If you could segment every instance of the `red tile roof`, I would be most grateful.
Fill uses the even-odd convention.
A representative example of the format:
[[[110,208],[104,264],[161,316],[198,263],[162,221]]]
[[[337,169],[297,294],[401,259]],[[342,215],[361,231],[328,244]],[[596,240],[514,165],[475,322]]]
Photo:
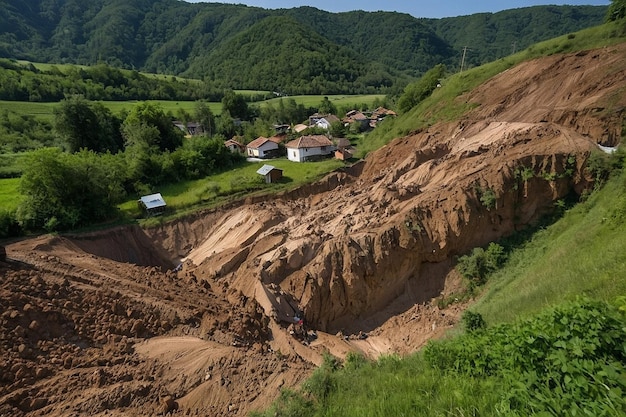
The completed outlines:
[[[322,135],[310,135],[306,136],[303,136],[297,139],[293,140],[284,145],[288,148],[295,148],[299,149],[306,148],[311,148],[328,146],[332,146],[332,142],[326,136]]]
[[[261,136],[247,144],[248,149],[249,148],[253,148],[254,149],[259,148],[268,141],[271,139],[269,139]]]

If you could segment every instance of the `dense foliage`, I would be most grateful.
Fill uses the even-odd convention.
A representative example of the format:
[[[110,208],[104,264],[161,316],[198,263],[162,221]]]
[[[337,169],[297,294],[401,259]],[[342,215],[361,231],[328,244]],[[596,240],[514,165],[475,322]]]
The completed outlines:
[[[606,19],[608,21],[615,21],[626,18],[626,0],[613,0],[607,12]]]
[[[546,413],[550,415],[579,415],[610,416],[626,414],[626,379],[626,351],[624,345],[626,338],[626,322],[623,311],[602,302],[582,301],[558,307],[531,319],[508,325],[502,325],[482,331],[476,331],[449,341],[430,343],[424,353],[426,360],[435,367],[443,371],[475,377],[499,376],[510,387],[507,401],[513,409],[525,414]]]
[[[418,81],[410,84],[405,88],[403,93],[400,97],[398,103],[398,110],[403,113],[407,112],[426,98],[436,89],[445,73],[445,65],[439,64],[425,73]]]
[[[57,144],[57,140],[53,132],[53,127],[51,123],[45,120],[5,109],[0,112],[0,154],[9,153],[13,153]]]
[[[121,120],[100,103],[91,103],[80,97],[73,97],[62,101],[54,111],[54,126],[57,133],[63,138],[66,148],[70,152],[76,152],[82,149],[86,149],[101,152],[109,151],[115,153],[123,148],[123,141],[120,130]]]
[[[115,209],[115,203],[119,202],[123,194],[122,183],[123,166],[120,160],[110,156],[100,157],[86,150],[76,154],[63,153],[59,148],[44,148],[30,154],[28,166],[22,176],[20,189],[24,199],[17,212],[17,219],[22,227],[27,230],[45,230],[50,231],[70,229],[110,218]]]
[[[441,62],[449,68],[457,68],[463,46],[472,49],[466,60],[469,66],[498,58],[538,41],[602,23],[607,7],[542,6],[496,13],[441,19],[418,19],[406,14],[383,12],[328,13],[311,7],[272,10],[220,3],[190,3],[172,0],[96,0],[85,2],[81,0],[35,1],[1,0],[0,5],[0,57],[57,63],[105,64],[129,69],[181,75],[204,80],[204,84],[194,85],[181,82],[173,91],[162,85],[146,87],[150,81],[133,72],[130,83],[121,84],[110,74],[104,74],[111,82],[101,91],[93,90],[89,74],[70,74],[73,82],[66,84],[50,76],[45,82],[34,81],[31,74],[0,75],[0,86],[11,77],[11,89],[3,94],[22,100],[61,99],[65,93],[81,94],[90,99],[129,99],[147,99],[146,94],[159,93],[159,98],[213,99],[208,96],[225,88],[267,89],[295,94],[316,94],[390,92],[397,93],[406,84]],[[22,87],[34,83],[38,84],[36,89]]]

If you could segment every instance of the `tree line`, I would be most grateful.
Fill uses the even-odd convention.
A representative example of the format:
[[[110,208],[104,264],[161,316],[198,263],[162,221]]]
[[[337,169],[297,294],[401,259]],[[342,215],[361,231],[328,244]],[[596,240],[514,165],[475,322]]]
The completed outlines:
[[[0,100],[42,102],[57,102],[70,95],[80,95],[89,100],[118,101],[137,100],[171,100],[192,101],[197,100],[220,101],[223,95],[223,89],[200,80],[183,79],[171,76],[161,78],[145,75],[135,70],[123,70],[104,64],[99,64],[87,67],[79,66],[65,66],[63,71],[54,65],[47,70],[38,70],[33,64],[23,65],[7,59],[0,59]]]

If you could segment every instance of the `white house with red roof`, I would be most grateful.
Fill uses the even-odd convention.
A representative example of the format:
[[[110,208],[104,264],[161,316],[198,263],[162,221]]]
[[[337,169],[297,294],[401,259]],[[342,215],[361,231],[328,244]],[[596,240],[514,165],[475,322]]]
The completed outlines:
[[[330,155],[334,152],[335,147],[328,137],[321,135],[307,135],[291,141],[286,144],[288,159],[295,162],[303,162],[318,159]]]
[[[247,144],[246,148],[248,157],[265,158],[269,157],[273,154],[279,149],[279,144],[265,137],[260,137]]]

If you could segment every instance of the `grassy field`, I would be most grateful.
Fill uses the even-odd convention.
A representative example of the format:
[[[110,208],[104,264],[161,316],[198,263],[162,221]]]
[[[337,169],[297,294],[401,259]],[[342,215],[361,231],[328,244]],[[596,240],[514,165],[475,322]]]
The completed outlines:
[[[32,116],[39,119],[44,119],[50,121],[53,119],[53,109],[58,103],[23,102],[21,101],[4,101],[0,100],[0,112],[5,110],[17,113],[18,114]]]
[[[0,112],[5,109],[20,114],[27,115],[52,121],[54,109],[59,103],[48,103],[13,101],[0,101]],[[328,97],[336,106],[355,107],[364,104],[371,105],[376,99],[380,100],[384,99],[384,95],[337,95]],[[196,101],[177,101],[155,100],[148,100],[148,102],[159,104],[165,111],[176,115],[181,108],[191,114],[195,111],[196,105]],[[114,114],[118,114],[123,110],[130,111],[137,101],[100,101],[103,105],[111,110]],[[293,99],[299,104],[312,107],[318,106],[322,100],[324,96],[294,96],[289,98]],[[208,105],[213,114],[220,114],[222,110],[222,106],[221,102],[209,102]],[[276,98],[265,101],[253,103],[262,107],[268,103],[277,104],[280,98]],[[265,92],[259,91],[249,91],[247,90],[242,93],[251,95]]]
[[[0,112],[5,109],[19,114],[31,116],[44,119],[51,121],[53,118],[53,112],[58,103],[45,103],[33,102],[11,101],[0,101]],[[147,102],[159,104],[166,113],[170,112],[175,116],[181,108],[192,114],[195,110],[197,103],[194,101],[180,101],[150,100]],[[124,110],[130,111],[138,101],[98,101],[101,103],[115,114],[119,114]],[[222,106],[221,103],[211,102],[207,104],[214,114],[220,114]]]
[[[330,95],[326,96],[336,107],[355,107],[364,104],[371,106],[376,100],[384,100],[385,95],[377,94],[372,94],[370,95]],[[301,104],[307,107],[318,107],[325,96],[314,95],[301,95],[299,96],[293,96],[274,98],[261,103],[261,105],[266,103],[275,105],[282,99],[293,99],[297,104]]]
[[[331,159],[317,162],[297,163],[283,158],[264,162],[247,162],[232,170],[204,178],[199,180],[189,181],[164,186],[159,189],[167,204],[169,214],[160,218],[147,220],[148,223],[164,221],[184,214],[191,210],[196,210],[203,207],[213,207],[247,195],[270,193],[287,190],[318,179],[329,172],[346,165],[342,161]],[[262,177],[256,172],[265,162],[283,170],[283,177],[281,181],[275,184],[265,184]],[[132,198],[119,206],[126,217],[139,218],[142,214],[137,206],[136,198]]]
[[[20,178],[10,178],[8,179],[0,179],[0,211],[14,211],[18,206],[21,200],[21,196],[19,192],[19,188]]]

